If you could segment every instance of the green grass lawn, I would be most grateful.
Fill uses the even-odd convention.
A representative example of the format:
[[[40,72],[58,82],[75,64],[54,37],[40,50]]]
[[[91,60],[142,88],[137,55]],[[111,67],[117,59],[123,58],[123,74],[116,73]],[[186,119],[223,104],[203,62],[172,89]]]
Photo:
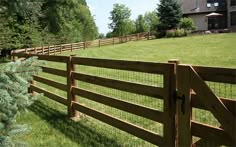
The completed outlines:
[[[99,48],[91,48],[83,50],[79,50],[72,52],[66,52],[62,55],[68,55],[75,54],[82,57],[100,58],[126,60],[163,62],[164,64],[170,59],[180,59],[181,63],[188,64],[210,66],[227,67],[236,68],[236,47],[234,42],[236,39],[236,33],[230,34],[223,34],[199,36],[169,39],[159,39],[146,41],[130,42],[113,46],[106,46]],[[66,113],[66,107],[65,107],[44,97],[37,101],[30,107],[28,113],[22,113],[17,118],[18,123],[26,123],[32,126],[32,131],[20,139],[28,142],[30,146],[61,146],[65,147],[84,146],[150,146],[152,145],[116,129],[113,128],[87,116],[82,117],[80,121],[75,122],[67,118]],[[93,68],[78,66],[78,71],[83,73],[94,74],[100,76],[142,83],[150,85],[158,86],[162,85],[161,77],[157,75],[145,74],[140,74],[132,72],[125,72],[117,70],[111,70],[100,68]],[[112,96],[128,101],[139,104],[162,111],[162,101],[157,99],[153,99],[149,97],[122,92],[117,90],[100,87],[80,82],[79,85],[83,88],[96,92],[100,92],[105,95]],[[78,98],[79,102],[96,109],[123,119],[162,135],[162,126],[158,123],[128,114],[118,110],[99,104],[87,100],[83,98]],[[66,93],[51,87],[38,83],[38,85],[43,87],[50,91],[65,97]],[[48,74],[41,74],[41,75],[59,82],[65,83],[66,79]],[[196,113],[203,119],[202,122],[208,122],[211,114],[201,115],[207,112]],[[65,69],[65,65],[49,62],[48,61],[47,66],[58,68]],[[213,118],[210,123],[217,126],[217,122]],[[235,92],[230,96],[235,98]],[[233,92],[229,90],[228,93]],[[234,85],[233,89],[236,90]],[[214,88],[214,83],[212,87]]]
[[[182,38],[159,39],[147,41],[130,42],[113,46],[105,46],[105,47],[82,50],[72,52],[77,54],[77,56],[98,58],[102,58],[128,60],[149,61],[162,62],[166,62],[170,59],[180,59],[181,63],[198,65],[215,66],[232,67],[236,67],[236,47],[235,43],[236,37],[236,33],[229,34],[223,34],[199,36],[186,37]],[[69,52],[65,54],[69,55],[73,53]]]

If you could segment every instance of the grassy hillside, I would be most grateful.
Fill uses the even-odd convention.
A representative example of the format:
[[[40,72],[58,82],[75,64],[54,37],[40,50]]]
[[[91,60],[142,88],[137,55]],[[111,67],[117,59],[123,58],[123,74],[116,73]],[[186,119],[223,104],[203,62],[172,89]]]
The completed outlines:
[[[236,67],[236,47],[235,43],[236,37],[236,33],[232,33],[230,34],[217,34],[198,36],[187,37],[181,38],[159,39],[147,41],[130,42],[113,46],[105,46],[100,48],[96,48],[76,51],[75,53],[79,56],[87,57],[100,58],[106,58],[130,60],[149,61],[162,62],[166,62],[170,59],[180,59],[182,63],[187,64],[202,65],[213,66]],[[73,53],[69,52],[65,54],[69,55]]]
[[[72,52],[65,52],[63,55],[75,54],[82,57],[103,58],[111,59],[149,61],[162,62],[166,62],[170,59],[180,59],[182,63],[188,64],[212,66],[231,67],[236,68],[236,47],[234,42],[236,39],[236,34],[218,34],[216,35],[196,36],[192,37],[168,39],[161,39],[146,41],[131,42],[112,46],[107,46],[99,48],[91,48],[84,50],[80,50]],[[26,123],[32,126],[32,131],[22,138],[20,139],[29,142],[30,146],[56,146],[60,147],[95,146],[151,146],[148,143],[113,128],[89,117],[83,117],[79,122],[75,122],[67,118],[66,113],[66,107],[43,97],[30,107],[30,111],[27,113],[23,113],[17,117],[20,123]],[[123,116],[126,120],[154,131],[158,133],[162,134],[162,130],[160,124],[155,123],[141,119],[142,118],[135,119],[130,115],[123,115],[123,112],[118,111],[111,109],[105,109],[105,107],[79,97],[80,102],[104,112],[111,113],[118,117]],[[94,86],[88,85],[84,83],[79,83],[80,86],[84,88],[90,88],[90,90],[100,91],[108,95],[124,97],[125,100],[130,101],[134,99],[139,99],[138,103],[142,104],[162,110],[162,106],[160,101],[155,103],[147,97],[143,97],[139,95],[134,95]],[[130,77],[129,73],[121,73],[102,69],[77,67],[83,72],[116,78],[126,79],[126,76]],[[144,75],[139,76],[132,73],[131,77],[134,82],[141,80],[148,80],[148,84],[152,84],[152,76]],[[38,83],[41,86],[52,92],[65,97],[66,93],[51,87]],[[201,116],[203,122],[209,121],[211,115],[204,112],[199,113],[193,112],[200,118]],[[41,74],[47,78],[65,83],[67,81],[62,78],[48,74]],[[64,69],[65,65],[48,62],[47,66]],[[213,119],[211,121],[212,125],[218,125],[217,121]]]

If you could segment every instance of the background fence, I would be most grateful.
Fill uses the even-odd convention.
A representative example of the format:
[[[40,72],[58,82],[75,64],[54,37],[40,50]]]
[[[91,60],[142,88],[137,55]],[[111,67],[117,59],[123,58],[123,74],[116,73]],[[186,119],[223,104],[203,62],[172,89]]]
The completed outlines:
[[[158,63],[96,59],[76,57],[38,55],[40,60],[63,63],[56,68],[52,68],[50,64],[46,67],[43,67],[43,73],[38,76],[34,76],[35,83],[30,86],[32,90],[39,93],[44,93],[44,95],[68,107],[68,114],[72,117],[81,115],[77,111],[92,117],[126,132],[145,140],[144,146],[151,146],[146,142],[161,146],[190,146],[194,145],[207,146],[217,146],[221,145],[234,146],[236,141],[232,138],[235,124],[236,104],[236,69],[219,68]],[[58,89],[65,92],[51,92],[49,87],[45,91],[45,85]],[[19,57],[34,56],[28,54],[16,53],[14,55]],[[225,125],[225,121],[231,125],[232,132],[228,129],[228,125]],[[53,75],[53,80],[45,77],[51,77],[48,75]],[[178,87],[177,96],[175,90]]]
[[[102,39],[90,41],[76,43],[66,44],[56,45],[52,45],[37,47],[28,48],[15,50],[13,51],[16,53],[22,52],[32,54],[51,55],[61,54],[62,52],[67,51],[71,51],[81,49],[91,48],[95,47],[99,47],[109,45],[113,45],[127,42],[132,41],[136,41],[148,39],[151,39],[155,37],[155,34],[151,32],[144,32],[142,33],[135,34],[119,37],[110,38],[106,39]]]

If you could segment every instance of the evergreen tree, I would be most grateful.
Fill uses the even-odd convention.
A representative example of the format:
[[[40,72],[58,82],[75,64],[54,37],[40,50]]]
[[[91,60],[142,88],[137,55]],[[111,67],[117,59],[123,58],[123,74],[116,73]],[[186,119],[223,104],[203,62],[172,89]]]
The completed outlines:
[[[28,130],[28,125],[19,125],[15,123],[17,114],[22,110],[26,110],[26,106],[27,107],[32,104],[34,100],[38,97],[28,93],[29,81],[32,80],[32,75],[37,73],[41,70],[39,66],[41,64],[37,61],[37,57],[33,57],[22,62],[11,62],[0,68],[0,147],[13,147],[22,143],[12,139],[13,136],[15,140],[15,135],[21,135]]]
[[[177,28],[178,25],[182,16],[182,12],[180,4],[175,0],[160,0],[160,4],[159,4],[157,9],[158,13],[157,13],[159,17],[160,21],[160,24],[158,26],[158,30],[161,31],[169,30],[175,28]]]

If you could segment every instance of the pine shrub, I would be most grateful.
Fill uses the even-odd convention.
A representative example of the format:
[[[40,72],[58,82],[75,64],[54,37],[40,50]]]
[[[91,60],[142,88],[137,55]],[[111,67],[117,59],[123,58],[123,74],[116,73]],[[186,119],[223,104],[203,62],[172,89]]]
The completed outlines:
[[[11,62],[0,68],[0,147],[7,147],[24,146],[24,143],[21,143],[15,140],[16,136],[21,135],[28,131],[29,127],[26,125],[20,125],[16,124],[16,117],[20,111],[24,110],[34,102],[38,97],[28,93],[28,89],[30,85],[29,82],[32,78],[33,75],[38,73],[41,69],[39,65],[41,64],[37,59],[37,57],[33,57],[23,61]]]

